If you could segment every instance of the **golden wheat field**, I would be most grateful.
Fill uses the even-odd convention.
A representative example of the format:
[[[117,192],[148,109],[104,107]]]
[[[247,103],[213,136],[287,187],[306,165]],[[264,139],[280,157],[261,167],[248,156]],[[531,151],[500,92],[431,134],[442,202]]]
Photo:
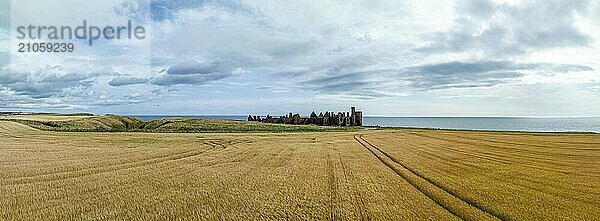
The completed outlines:
[[[340,132],[266,133],[153,133],[119,132],[110,133],[41,131],[16,122],[0,121],[0,220],[250,220],[279,219],[302,220],[525,220],[597,220],[600,215],[600,136],[591,134],[543,134],[402,129],[364,130]]]

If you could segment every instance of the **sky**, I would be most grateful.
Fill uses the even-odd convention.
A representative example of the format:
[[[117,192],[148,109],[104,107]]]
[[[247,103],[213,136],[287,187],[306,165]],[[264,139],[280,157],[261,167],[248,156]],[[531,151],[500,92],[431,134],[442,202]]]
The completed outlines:
[[[0,111],[16,111],[144,115],[211,115],[284,114],[292,111],[306,114],[312,111],[347,111],[350,106],[356,106],[368,116],[600,116],[600,1],[568,0],[540,1],[494,1],[472,0],[447,1],[343,0],[296,0],[254,0],[250,1],[216,0],[197,1],[189,0],[109,0],[103,1],[53,0],[24,3],[19,0],[0,0]],[[16,24],[43,22],[76,25],[83,19],[102,24],[121,24],[126,18],[147,28],[149,36],[143,41],[100,41],[90,47],[83,41],[75,41],[77,53],[30,54],[16,53],[14,42]]]

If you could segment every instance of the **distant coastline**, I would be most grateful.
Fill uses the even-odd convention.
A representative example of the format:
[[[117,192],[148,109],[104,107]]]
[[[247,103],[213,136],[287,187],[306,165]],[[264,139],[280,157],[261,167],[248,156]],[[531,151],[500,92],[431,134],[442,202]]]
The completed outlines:
[[[365,116],[363,119],[363,126],[368,127],[403,128],[435,129],[452,130],[489,131],[532,132],[568,133],[572,132],[577,133],[600,133],[600,117],[383,117]],[[168,118],[214,119],[221,120],[247,121],[247,116],[237,115],[128,115],[137,118],[146,122]],[[70,114],[42,113],[12,112],[0,112],[0,120],[12,116],[18,115],[25,119],[30,115],[39,115],[41,114],[56,117],[52,120],[71,120],[94,116],[86,113]]]
[[[587,132],[600,133],[600,117],[374,117],[364,116],[364,126],[398,127],[413,128],[445,129],[458,130],[508,131],[543,132]],[[245,121],[248,116],[238,115],[164,115],[131,115],[146,121],[170,117],[200,118],[234,120]]]

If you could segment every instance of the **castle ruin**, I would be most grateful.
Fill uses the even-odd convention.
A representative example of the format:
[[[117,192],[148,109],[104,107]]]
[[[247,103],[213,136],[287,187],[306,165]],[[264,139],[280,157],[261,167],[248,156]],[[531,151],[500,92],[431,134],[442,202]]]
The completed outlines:
[[[259,116],[248,115],[248,121],[253,121],[267,123],[291,124],[298,125],[306,125],[311,124],[323,126],[362,126],[362,111],[356,111],[356,107],[351,107],[351,112],[328,112],[322,113],[322,112],[318,115],[313,111],[309,117],[302,117],[297,113],[290,113],[286,115],[278,117],[274,117],[267,115],[264,119]]]

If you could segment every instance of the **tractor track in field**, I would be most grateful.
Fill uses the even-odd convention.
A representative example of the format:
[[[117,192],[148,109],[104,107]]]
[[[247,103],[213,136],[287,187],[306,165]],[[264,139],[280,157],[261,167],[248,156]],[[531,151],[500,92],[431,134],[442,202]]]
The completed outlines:
[[[534,156],[533,154],[541,155],[546,156],[554,156],[553,154],[546,152],[530,150],[526,150],[512,147],[500,146],[488,143],[479,143],[475,140],[471,138],[466,138],[472,141],[466,141],[454,139],[444,138],[434,136],[415,133],[409,133],[411,134],[420,137],[454,143],[458,143],[467,145],[478,146],[484,146],[490,148],[504,150],[512,150],[513,152],[503,153],[507,155],[533,160],[538,160],[536,161],[551,163],[556,161],[542,157]],[[581,157],[581,155],[568,155],[571,157]],[[568,161],[564,163],[572,164],[572,161]]]
[[[129,169],[153,165],[166,162],[179,160],[196,156],[201,154],[211,149],[195,149],[187,151],[160,157],[147,159],[142,161],[138,161],[112,165],[104,168],[92,168],[80,170],[54,173],[49,174],[15,178],[6,180],[6,182],[1,184],[2,186],[9,185],[29,184],[34,183],[55,181],[78,178],[92,175]]]
[[[440,148],[446,149],[446,150],[465,155],[481,158],[492,162],[506,164],[517,164],[521,166],[533,169],[537,169],[549,172],[554,172],[564,174],[575,174],[583,176],[597,177],[597,175],[588,173],[576,172],[571,171],[560,168],[551,168],[529,163],[525,163],[521,161],[515,159],[509,160],[502,155],[507,155],[523,160],[533,160],[540,161],[534,157],[511,153],[507,152],[503,153],[497,152],[491,152],[485,153],[480,151],[476,151],[470,152],[463,149],[457,148],[451,148],[447,146],[441,146]],[[472,143],[455,141],[449,139],[445,139],[432,136],[420,135],[418,134],[408,133],[415,136],[420,137],[448,142],[460,143],[468,145],[477,145]],[[566,165],[565,163],[556,166],[561,167],[575,167],[578,165]],[[548,164],[548,162],[553,163],[555,162],[546,159],[541,161]],[[486,146],[486,143],[481,145]]]
[[[185,151],[154,157],[147,158],[139,160],[133,159],[127,161],[105,166],[94,167],[72,170],[67,170],[48,173],[34,175],[13,177],[5,179],[9,181],[9,184],[13,184],[35,183],[39,182],[61,180],[70,178],[74,178],[107,172],[111,172],[128,169],[157,164],[159,163],[191,157],[198,155],[209,150],[210,149],[193,149]],[[204,145],[210,146],[213,148],[221,148],[225,149],[228,145],[215,142],[206,143],[205,141]],[[125,157],[120,159],[126,160],[129,158]],[[39,178],[43,180],[35,180]],[[16,182],[14,183],[10,183],[10,181]],[[184,155],[181,157],[178,155]],[[76,174],[82,174],[79,176]],[[0,185],[4,185],[1,182]]]
[[[493,179],[499,182],[503,182],[511,184],[517,186],[530,189],[541,193],[550,195],[570,200],[577,201],[591,205],[597,205],[597,202],[595,202],[566,195],[562,195],[556,194],[548,189],[552,188],[560,188],[559,186],[552,184],[545,183],[545,188],[534,187],[533,185],[527,185],[536,181],[528,179],[526,177],[522,177],[519,179],[527,184],[520,183],[510,179],[501,179],[493,176],[489,176],[490,179]],[[426,149],[421,149],[414,146],[414,151],[423,153],[419,156],[432,160],[439,160],[441,159],[446,162],[451,162],[460,165],[477,168],[479,166],[465,163],[461,161],[457,160],[444,159],[441,154],[436,153]],[[465,154],[468,152],[462,152],[449,148],[440,147],[440,148],[448,151],[466,155],[467,156],[484,159],[493,162],[506,165],[513,164],[517,164],[514,162],[506,162],[498,160],[493,160],[487,159],[483,156],[477,155]],[[553,172],[564,173],[561,171],[557,171],[540,167],[533,166],[521,164],[520,165],[525,167],[530,168]],[[579,175],[584,176],[589,175],[582,173],[576,173]],[[574,192],[573,195],[577,195]],[[594,194],[592,193],[586,193],[589,194]]]
[[[368,213],[366,205],[364,201],[364,197],[358,192],[357,193],[356,189],[352,188],[350,184],[352,181],[349,179],[356,179],[351,169],[347,167],[344,163],[343,159],[339,150],[335,150],[337,152],[344,176],[344,181],[347,187],[350,192],[350,196],[354,203],[355,208],[359,214],[360,216],[360,220],[371,220]]]
[[[358,143],[364,147],[389,168],[410,184],[421,193],[452,214],[464,220],[480,220],[484,219],[489,220],[510,220],[510,218],[505,215],[484,207],[471,200],[457,194],[436,182],[424,176],[419,172],[408,166],[369,142],[360,135],[355,135],[354,138]]]
[[[457,148],[453,148],[446,146],[442,146],[439,148],[455,153],[486,160],[491,162],[508,165],[518,164],[520,166],[532,169],[537,169],[549,172],[554,172],[564,174],[576,174],[586,176],[594,176],[593,174],[579,173],[572,172],[568,170],[545,167],[533,164],[528,164],[518,161],[514,159],[510,159],[506,157],[502,157],[499,153],[491,153],[475,152],[477,151],[470,152],[463,149]],[[430,139],[435,139],[434,137]]]
[[[327,167],[328,181],[328,185],[330,192],[329,218],[332,220],[336,220],[336,216],[335,212],[338,194],[338,184],[335,175],[335,169],[332,160],[331,154],[328,150],[327,159]]]
[[[110,188],[113,190],[117,189],[121,191],[130,190],[138,188],[137,184],[145,181],[139,180],[134,182],[120,183],[115,185],[111,185]],[[60,206],[60,204],[55,204],[53,205],[43,205],[23,210],[24,214],[42,210],[42,209],[53,208]],[[190,173],[188,172],[194,169],[189,169],[184,171],[178,171],[167,176],[162,177],[162,179],[169,179],[173,177],[181,176]],[[101,193],[109,193],[106,192],[108,188],[104,186],[100,186],[88,190],[85,192],[92,192],[100,190],[105,190]],[[87,200],[96,198],[97,195],[92,194],[85,197],[81,197],[76,199],[78,201],[83,202]],[[201,164],[200,167],[209,167],[220,164],[220,163],[214,162],[205,164]],[[65,198],[65,196],[60,196],[62,197],[50,198],[51,202],[59,199]],[[85,184],[84,182],[79,184]]]
[[[513,145],[518,146],[523,146],[543,148],[548,148],[552,150],[557,150],[580,151],[600,151],[600,148],[586,148],[568,147],[554,146],[550,144],[562,144],[573,145],[577,144],[588,145],[596,145],[600,146],[600,143],[588,142],[562,142],[558,141],[547,143],[540,144],[519,142],[502,140],[492,140],[485,138],[480,138],[464,136],[453,134],[449,136],[458,138],[479,141],[496,143]],[[584,155],[572,155],[575,156],[586,156]],[[549,152],[541,152],[544,153],[551,153]]]
[[[116,157],[124,154],[120,152],[115,153],[108,154],[104,154],[98,153],[85,156],[88,158],[101,157],[108,157],[112,159],[112,161],[102,162],[109,165],[104,165],[84,168],[76,169],[67,169],[56,171],[35,174],[29,175],[19,175],[5,178],[6,180],[27,179],[31,179],[37,177],[50,176],[54,175],[74,172],[84,170],[98,169],[102,167],[109,166],[114,166],[124,164],[132,163],[138,161],[148,160],[165,156],[150,157],[139,160],[140,159],[132,159],[131,156]],[[17,162],[23,165],[39,163],[43,163],[49,161],[48,159],[32,159],[28,160],[21,160]],[[51,160],[67,161],[67,162],[79,160],[76,158],[55,158]],[[16,161],[0,161],[0,164],[14,164]],[[142,154],[144,150],[140,150],[132,153],[137,154]],[[20,151],[24,151],[28,149],[15,149]],[[75,166],[75,164],[69,164],[66,166]]]

